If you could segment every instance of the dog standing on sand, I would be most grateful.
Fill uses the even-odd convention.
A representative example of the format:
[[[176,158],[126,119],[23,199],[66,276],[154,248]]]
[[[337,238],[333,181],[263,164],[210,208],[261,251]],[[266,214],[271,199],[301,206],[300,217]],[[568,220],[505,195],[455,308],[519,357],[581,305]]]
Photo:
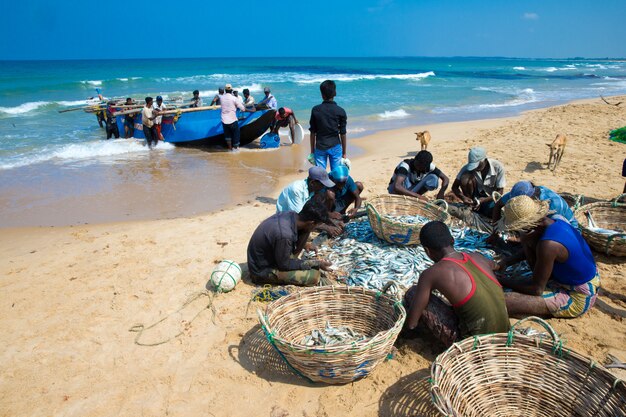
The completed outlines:
[[[422,132],[415,132],[416,138],[416,140],[420,141],[421,145],[421,150],[427,150],[428,145],[431,140],[431,136],[429,132],[430,131],[424,131]]]
[[[565,148],[567,143],[567,136],[564,134],[558,134],[554,140],[551,144],[546,144],[550,149],[550,153],[548,165],[548,169],[555,171],[564,153]]]

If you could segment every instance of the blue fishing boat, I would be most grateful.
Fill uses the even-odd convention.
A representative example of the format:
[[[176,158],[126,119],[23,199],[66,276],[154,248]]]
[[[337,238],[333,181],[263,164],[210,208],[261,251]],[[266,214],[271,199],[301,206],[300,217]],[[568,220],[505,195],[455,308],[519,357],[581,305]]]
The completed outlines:
[[[223,128],[221,121],[221,112],[219,108],[169,114],[163,115],[161,132],[165,141],[180,146],[205,146],[225,144]],[[270,109],[265,109],[252,112],[238,112],[241,136],[240,141],[242,146],[248,144],[260,136],[267,130],[274,119],[276,110]],[[140,111],[134,118],[134,137],[143,139],[144,137]],[[119,131],[124,133],[124,115],[118,115],[116,119]]]

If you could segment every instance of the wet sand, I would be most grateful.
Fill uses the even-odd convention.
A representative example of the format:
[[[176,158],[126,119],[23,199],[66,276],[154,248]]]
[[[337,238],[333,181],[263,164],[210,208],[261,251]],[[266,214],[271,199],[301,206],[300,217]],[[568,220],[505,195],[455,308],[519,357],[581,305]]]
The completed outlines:
[[[215,148],[207,150],[180,148],[149,152],[128,160],[114,161],[109,164],[79,164],[60,166],[49,163],[34,165],[0,172],[0,227],[59,226],[137,220],[161,219],[191,216],[215,211],[239,204],[247,204],[256,199],[271,199],[273,192],[281,183],[283,177],[310,167],[306,159],[309,153],[308,135],[301,146],[282,146],[278,149],[258,150],[258,141],[234,154]],[[352,156],[363,152],[356,147],[351,146],[349,150]]]
[[[274,212],[275,189],[269,200],[251,199],[251,203],[196,217],[50,228],[17,228],[0,230],[0,318],[0,416],[105,416],[118,415],[322,417],[345,416],[436,416],[427,389],[430,363],[443,348],[427,333],[395,342],[398,351],[393,360],[381,364],[368,378],[342,386],[311,385],[291,372],[261,334],[255,312],[263,303],[249,303],[254,286],[242,281],[232,293],[218,295],[207,310],[208,298],[200,297],[179,312],[187,299],[203,291],[213,266],[223,258],[245,263],[248,238],[258,223]],[[607,140],[609,130],[624,125],[626,111],[595,100],[531,112],[514,118],[415,127],[376,134],[357,141],[366,153],[353,160],[353,177],[365,182],[367,198],[384,191],[396,163],[420,149],[412,132],[428,128],[434,138],[429,147],[438,166],[452,178],[465,161],[469,146],[482,145],[507,167],[508,189],[519,179],[530,179],[553,189],[602,198],[615,197],[625,185],[620,170],[626,147]],[[568,347],[605,364],[609,353],[626,362],[626,268],[623,260],[595,254],[603,285],[595,308],[579,319],[549,319]],[[571,139],[557,173],[544,169],[548,156],[546,144],[562,131]],[[182,336],[155,347],[137,346],[131,327],[139,323],[148,325],[169,317],[142,335],[143,342],[159,342],[183,331]],[[279,180],[286,182],[304,176],[294,171]],[[614,371],[624,380],[626,371]]]

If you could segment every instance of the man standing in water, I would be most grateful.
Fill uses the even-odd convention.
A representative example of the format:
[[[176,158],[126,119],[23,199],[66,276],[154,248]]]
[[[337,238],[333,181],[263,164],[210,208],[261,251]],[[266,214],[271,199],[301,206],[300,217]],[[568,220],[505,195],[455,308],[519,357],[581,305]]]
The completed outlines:
[[[241,100],[232,94],[232,88],[231,84],[226,84],[225,89],[225,94],[221,96],[220,100],[221,106],[221,118],[224,134],[228,149],[232,151],[238,151],[240,142],[240,132],[237,115],[237,110],[246,111]]]
[[[325,169],[329,159],[331,171],[337,168],[346,157],[347,147],[346,129],[347,119],[346,111],[335,103],[334,98],[336,95],[336,85],[334,81],[330,80],[326,80],[320,84],[320,91],[324,102],[312,108],[310,122],[310,137],[311,153],[315,159],[315,164]]]
[[[145,100],[146,104],[142,111],[142,116],[143,130],[145,138],[149,148],[152,149],[153,143],[155,147],[157,144],[157,140],[156,133],[154,127],[154,121],[157,116],[154,114],[155,112],[152,107],[153,105],[153,97],[146,97]]]
[[[163,136],[161,132],[162,124],[162,117],[164,117],[160,115],[155,118],[155,129],[156,139],[159,140],[164,140]],[[157,96],[156,99],[156,105],[154,106],[154,110],[156,110],[158,115],[159,114],[166,109],[165,105],[163,104],[163,100],[162,96]]]

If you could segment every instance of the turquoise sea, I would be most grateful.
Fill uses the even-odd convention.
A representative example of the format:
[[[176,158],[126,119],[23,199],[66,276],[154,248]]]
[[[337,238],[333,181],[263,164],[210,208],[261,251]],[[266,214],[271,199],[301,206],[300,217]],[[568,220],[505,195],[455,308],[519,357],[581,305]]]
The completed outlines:
[[[327,78],[337,81],[337,102],[348,111],[348,136],[355,137],[379,130],[416,124],[509,116],[528,109],[550,106],[575,99],[626,94],[626,62],[622,60],[469,58],[229,58],[220,59],[99,60],[91,61],[0,61],[0,208],[4,217],[0,226],[59,224],[186,215],[218,208],[237,199],[236,185],[228,184],[233,168],[241,169],[244,177],[265,176],[267,168],[242,151],[240,161],[220,153],[175,148],[166,144],[153,153],[136,141],[118,140],[107,142],[93,115],[77,112],[59,114],[58,110],[83,104],[99,87],[105,97],[190,96],[192,90],[199,89],[205,99],[210,100],[219,86],[230,83],[237,89],[249,88],[257,100],[261,98],[263,87],[270,86],[280,105],[292,108],[306,129],[311,107],[320,102],[319,83]],[[200,189],[213,197],[199,200],[198,190],[188,189],[200,177],[206,179],[206,187]],[[220,199],[213,192],[220,183],[228,196]],[[98,215],[93,204],[104,200],[106,209]],[[273,159],[287,159],[295,151],[285,151],[285,155],[271,154]],[[259,185],[264,191],[271,188],[271,181]],[[144,204],[125,204],[125,200],[138,200]],[[68,207],[82,206],[80,210],[68,211]]]

